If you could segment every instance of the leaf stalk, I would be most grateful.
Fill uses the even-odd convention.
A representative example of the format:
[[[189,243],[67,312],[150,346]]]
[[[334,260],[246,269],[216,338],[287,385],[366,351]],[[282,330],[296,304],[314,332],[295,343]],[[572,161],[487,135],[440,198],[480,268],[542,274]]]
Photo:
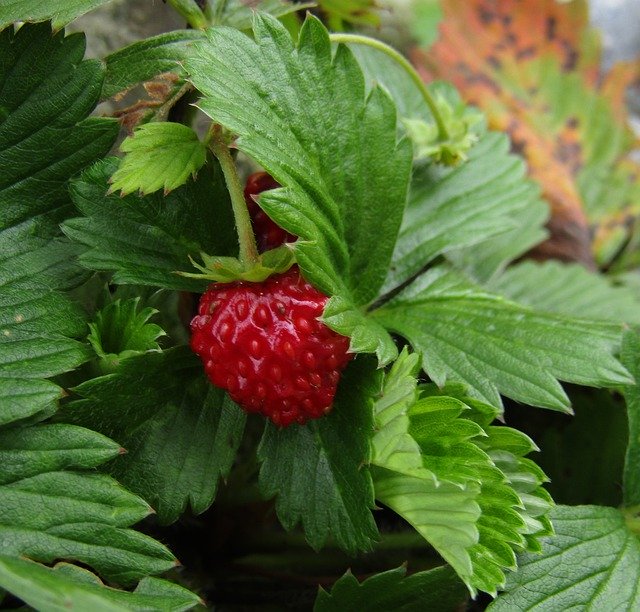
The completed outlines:
[[[449,140],[449,134],[442,116],[434,99],[427,87],[411,63],[400,53],[392,47],[381,41],[367,36],[349,33],[330,33],[330,40],[335,43],[357,44],[371,47],[384,53],[402,67],[419,90],[433,117],[437,127],[439,140],[443,142]]]
[[[207,19],[195,0],[168,0],[169,4],[195,29],[203,29],[207,28],[209,24]]]

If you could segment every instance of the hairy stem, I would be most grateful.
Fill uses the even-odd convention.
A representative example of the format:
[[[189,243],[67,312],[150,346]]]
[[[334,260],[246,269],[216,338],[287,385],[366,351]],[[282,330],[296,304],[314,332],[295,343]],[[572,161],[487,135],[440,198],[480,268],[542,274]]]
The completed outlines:
[[[243,188],[238,175],[235,163],[226,144],[222,138],[220,127],[214,125],[210,133],[209,146],[219,162],[225,178],[226,185],[230,195],[239,243],[239,259],[247,268],[258,262],[259,256],[249,214],[244,197]]]
[[[361,35],[348,33],[333,33],[329,35],[331,41],[337,43],[357,44],[371,47],[384,53],[391,58],[402,67],[419,90],[435,121],[438,131],[439,140],[444,141],[449,139],[449,135],[443,119],[435,101],[428,89],[413,66],[403,55],[393,48],[385,43],[373,38]]]

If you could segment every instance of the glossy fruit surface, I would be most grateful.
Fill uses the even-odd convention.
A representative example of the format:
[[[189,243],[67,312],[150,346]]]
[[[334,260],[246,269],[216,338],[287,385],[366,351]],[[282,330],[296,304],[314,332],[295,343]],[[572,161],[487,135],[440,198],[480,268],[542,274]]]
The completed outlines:
[[[296,265],[285,273],[274,275],[260,283],[242,282],[212,284],[201,298],[198,313],[191,322],[191,347],[203,360],[206,373],[213,384],[227,390],[231,398],[248,412],[262,413],[280,427],[321,417],[331,410],[341,372],[353,356],[348,353],[349,339],[336,333],[319,321],[328,298],[303,279]]]

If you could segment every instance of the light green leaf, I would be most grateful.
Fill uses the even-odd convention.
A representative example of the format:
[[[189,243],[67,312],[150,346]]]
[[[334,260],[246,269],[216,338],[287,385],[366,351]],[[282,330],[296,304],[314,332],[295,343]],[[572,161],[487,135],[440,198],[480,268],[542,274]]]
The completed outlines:
[[[69,220],[63,225],[63,229],[70,238],[90,248],[80,256],[80,262],[89,269],[114,271],[113,281],[120,284],[135,284],[158,286],[172,289],[203,292],[206,282],[181,276],[175,272],[193,270],[188,256],[197,257],[200,251],[221,255],[236,254],[237,244],[228,194],[217,162],[208,164],[199,172],[197,180],[189,182],[164,198],[159,194],[152,194],[143,198],[133,194],[121,198],[115,194],[107,195],[107,181],[116,167],[116,161],[111,158],[97,163],[71,185],[72,196],[78,209],[86,216]]]
[[[314,549],[320,549],[330,536],[342,548],[353,555],[360,550],[370,550],[378,533],[371,512],[373,505],[373,488],[368,469],[364,466],[368,463],[370,454],[369,441],[373,425],[371,418],[372,397],[379,391],[380,378],[370,360],[360,358],[350,365],[343,375],[331,414],[322,418],[311,421],[304,426],[294,425],[280,430],[269,423],[257,452],[262,463],[259,481],[263,496],[276,497],[276,510],[281,523],[289,531],[301,522],[307,540]]]
[[[525,178],[525,168],[521,159],[509,153],[509,141],[503,134],[487,133],[469,152],[468,161],[452,169],[432,164],[418,167],[414,173],[407,207],[383,293],[391,291],[419,272],[438,255],[445,254],[492,239],[520,224],[519,215],[530,208],[545,208],[540,202],[538,188]]]
[[[556,261],[540,263],[526,261],[510,267],[502,274],[486,285],[491,291],[538,310],[600,320],[630,323],[640,323],[640,302],[632,289],[617,285],[608,277],[591,272],[577,264],[566,264]]]
[[[368,26],[379,27],[381,22],[377,6],[375,0],[318,0],[318,4],[326,14],[329,25],[332,30],[340,30],[345,29],[346,24],[360,25]]]
[[[163,189],[165,194],[186,183],[189,177],[193,177],[206,161],[206,147],[191,128],[182,124],[169,122],[152,122],[137,127],[133,135],[125,138],[120,147],[126,154],[110,180],[111,184],[110,192],[119,191],[124,195],[137,191],[144,195]]]
[[[70,403],[60,414],[60,418],[91,427],[117,440],[128,451],[108,466],[110,473],[129,489],[145,498],[155,508],[160,523],[170,523],[178,519],[189,503],[194,513],[201,513],[209,507],[215,497],[220,478],[228,475],[242,437],[246,416],[224,393],[204,380],[201,374],[201,364],[186,346],[162,352],[152,352],[131,357],[121,363],[114,373],[87,381],[74,390],[80,398]]]
[[[337,610],[402,610],[402,612],[447,612],[460,608],[466,597],[466,592],[462,583],[448,567],[438,567],[432,570],[417,572],[407,576],[405,566],[374,575],[359,583],[356,577],[349,571],[336,581],[329,592],[320,587],[314,607],[314,612],[333,612]]]
[[[169,72],[176,74],[178,81],[184,76],[184,70],[181,63],[186,56],[193,41],[203,39],[203,33],[199,30],[177,30],[172,32],[165,33],[136,42],[116,51],[105,58],[106,68],[105,82],[102,89],[101,98],[106,99],[130,88],[138,83],[146,81],[161,74]]]
[[[636,381],[634,385],[626,386],[623,391],[627,407],[627,413],[629,433],[624,472],[624,502],[626,506],[640,505],[640,334],[637,329],[625,331],[622,349],[622,362],[631,373]]]
[[[90,332],[88,339],[101,361],[101,365],[107,373],[117,366],[122,359],[151,350],[160,350],[157,339],[166,334],[160,326],[148,322],[151,317],[159,311],[148,307],[137,312],[141,298],[134,298],[124,301],[118,300],[108,305],[96,314],[94,322],[89,323]]]
[[[251,28],[254,15],[257,11],[264,13],[268,13],[275,17],[281,18],[289,14],[315,6],[317,2],[298,2],[292,3],[286,0],[255,0],[249,5],[241,0],[213,0],[212,21],[213,25],[226,25],[241,30],[248,30]]]
[[[518,562],[519,570],[510,575],[504,593],[489,606],[490,612],[502,612],[521,611],[554,612],[558,610],[637,610],[640,606],[640,593],[637,586],[640,581],[640,544],[637,537],[626,526],[622,515],[617,509],[593,506],[559,506],[552,512],[551,517],[555,530],[555,536],[543,539],[542,554],[527,554],[520,556]]]
[[[199,601],[197,596],[182,587],[167,581],[154,578],[143,578],[133,592],[123,591],[104,586],[97,577],[86,570],[64,563],[58,564],[52,569],[30,561],[0,555],[0,585],[13,593],[34,609],[50,612],[66,612],[70,609],[79,610],[91,610],[95,612],[113,612],[159,610],[170,612],[180,612],[194,607]]]
[[[569,400],[556,379],[590,386],[615,386],[629,381],[629,375],[613,356],[619,344],[621,330],[617,325],[536,312],[482,291],[460,276],[441,268],[435,268],[421,276],[398,295],[372,314],[385,327],[404,336],[423,356],[423,366],[433,381],[442,386],[448,379],[467,384],[475,396],[497,406],[501,405],[500,394],[531,405],[565,411],[569,411]]]
[[[238,136],[236,146],[260,163],[285,189],[271,191],[260,199],[260,206],[283,228],[301,238],[295,245],[298,262],[310,281],[328,295],[341,295],[359,307],[375,298],[386,274],[403,211],[411,162],[410,144],[405,140],[396,142],[396,112],[391,99],[378,87],[366,95],[363,74],[349,50],[340,45],[333,55],[327,31],[317,19],[310,17],[305,21],[296,47],[284,27],[270,16],[256,15],[254,26],[255,41],[231,28],[211,28],[206,42],[196,43],[194,55],[185,64],[191,80],[204,96],[199,105],[204,112]]]
[[[112,0],[65,0],[61,2],[57,0],[3,0],[0,10],[0,29],[14,22],[22,21],[37,22],[51,20],[55,31],[59,29],[80,16],[102,5],[106,4]]]

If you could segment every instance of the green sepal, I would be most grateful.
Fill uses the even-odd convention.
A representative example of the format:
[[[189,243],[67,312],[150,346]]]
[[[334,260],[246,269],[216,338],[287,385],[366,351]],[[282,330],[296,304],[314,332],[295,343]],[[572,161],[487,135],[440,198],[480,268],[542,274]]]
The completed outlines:
[[[236,257],[210,256],[203,252],[199,253],[204,265],[197,263],[193,258],[189,258],[194,267],[198,269],[200,273],[192,273],[177,271],[176,273],[185,277],[201,279],[217,282],[228,283],[240,280],[252,282],[260,282],[274,274],[286,272],[295,262],[295,256],[292,248],[286,244],[261,254],[255,263],[245,264]]]

